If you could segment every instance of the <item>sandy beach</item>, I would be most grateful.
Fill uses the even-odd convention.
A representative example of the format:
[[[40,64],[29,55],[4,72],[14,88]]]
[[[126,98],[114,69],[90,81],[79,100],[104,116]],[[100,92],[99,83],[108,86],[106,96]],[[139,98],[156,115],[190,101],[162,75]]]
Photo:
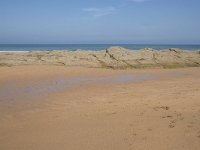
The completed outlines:
[[[185,0],[168,1],[150,0],[101,0],[97,1],[87,0],[78,0],[74,1],[66,0],[57,1],[53,0],[36,0],[32,1],[22,0],[18,1],[0,0],[0,127],[0,150],[200,150],[200,13],[200,1],[196,0],[191,1]]]
[[[200,150],[200,103],[199,99],[200,95],[200,68],[194,68],[166,69],[121,70],[75,67],[53,66],[16,66],[14,67],[0,67],[0,149],[5,150],[53,150],[57,149],[62,150],[132,150]]]

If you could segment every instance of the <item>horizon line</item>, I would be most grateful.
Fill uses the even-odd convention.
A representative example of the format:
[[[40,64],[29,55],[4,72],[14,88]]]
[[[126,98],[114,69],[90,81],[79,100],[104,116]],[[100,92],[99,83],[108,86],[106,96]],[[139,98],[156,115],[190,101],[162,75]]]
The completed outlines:
[[[184,44],[178,43],[173,44],[169,43],[164,44],[164,43],[159,44],[157,43],[150,44],[146,43],[0,43],[0,45],[200,45],[200,42],[199,44],[189,43]]]

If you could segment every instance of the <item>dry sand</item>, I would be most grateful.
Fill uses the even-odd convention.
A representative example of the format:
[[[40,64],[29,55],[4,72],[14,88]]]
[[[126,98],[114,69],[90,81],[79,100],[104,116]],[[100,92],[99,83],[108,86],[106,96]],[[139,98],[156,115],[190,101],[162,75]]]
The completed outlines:
[[[3,150],[99,150],[200,150],[200,68],[164,69],[128,70],[117,70],[75,67],[43,66],[18,66],[16,67],[0,67],[0,149]]]

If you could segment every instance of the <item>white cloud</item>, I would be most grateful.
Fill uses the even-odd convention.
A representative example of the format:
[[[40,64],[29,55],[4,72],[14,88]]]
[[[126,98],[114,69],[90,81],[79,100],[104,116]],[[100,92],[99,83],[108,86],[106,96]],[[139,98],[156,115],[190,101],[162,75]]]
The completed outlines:
[[[101,10],[97,8],[96,8],[85,8],[82,10],[89,12],[97,12]]]
[[[116,8],[114,7],[110,7],[100,8],[96,8],[93,7],[89,8],[85,8],[82,10],[88,12],[93,13],[91,14],[95,17],[98,17],[105,16],[113,14],[116,10]]]

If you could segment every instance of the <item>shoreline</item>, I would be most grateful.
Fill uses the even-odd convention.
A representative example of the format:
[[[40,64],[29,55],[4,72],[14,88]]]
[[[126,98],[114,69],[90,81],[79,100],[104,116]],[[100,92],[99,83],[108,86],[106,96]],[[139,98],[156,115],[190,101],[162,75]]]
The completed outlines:
[[[22,53],[25,52],[23,53],[32,52],[46,52],[61,51],[75,52],[76,51],[93,51],[95,52],[104,51],[110,48],[116,47],[120,48],[118,47],[122,48],[132,51],[136,51],[149,50],[160,51],[164,51],[168,50],[173,49],[181,51],[186,51],[197,52],[197,54],[200,50],[200,48],[198,49],[189,49],[175,48],[173,47],[160,49],[156,49],[147,47],[139,49],[129,49],[124,47],[118,46],[112,46],[106,49],[86,49],[82,48],[76,49],[38,49],[22,50],[11,50],[13,49],[7,50],[0,50],[0,53],[16,53],[14,52],[18,53],[18,52]]]
[[[200,45],[198,44],[119,44],[116,43],[112,44],[0,44],[0,51],[3,50],[11,50],[9,51],[16,50],[20,50],[18,51],[24,50],[28,50],[26,51],[33,50],[70,50],[74,51],[78,49],[87,50],[104,50],[114,46],[123,47],[128,49],[137,50],[147,48],[151,48],[156,50],[160,50],[173,48],[187,50],[200,50]]]

